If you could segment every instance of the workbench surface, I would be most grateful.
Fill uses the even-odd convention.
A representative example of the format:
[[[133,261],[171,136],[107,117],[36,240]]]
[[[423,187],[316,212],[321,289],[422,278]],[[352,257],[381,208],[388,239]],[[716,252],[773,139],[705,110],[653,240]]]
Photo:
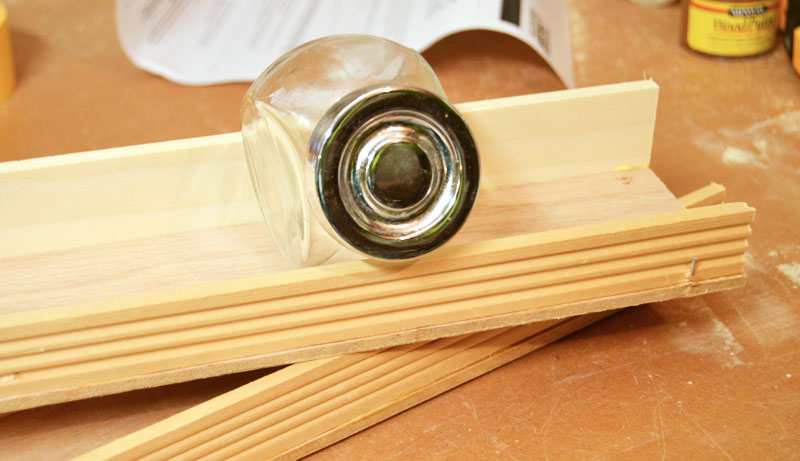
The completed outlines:
[[[680,7],[649,9],[618,0],[578,0],[571,3],[573,50],[578,87],[651,78],[661,87],[651,167],[677,196],[715,181],[728,187],[728,201],[744,201],[758,209],[747,262],[748,286],[740,290],[632,308],[366,430],[312,456],[316,459],[443,459],[620,458],[783,459],[800,457],[800,224],[800,79],[791,68],[782,46],[760,57],[736,60],[711,58],[690,52],[679,44]],[[0,108],[0,161],[19,159],[228,132],[239,129],[239,104],[248,84],[187,88],[136,69],[123,54],[116,38],[112,3],[29,0],[7,0],[19,82],[16,92]],[[83,452],[268,373],[254,372],[0,415],[0,459],[62,459]],[[562,84],[535,53],[512,38],[488,32],[470,32],[447,38],[423,54],[437,72],[451,101],[459,102],[562,89]]]

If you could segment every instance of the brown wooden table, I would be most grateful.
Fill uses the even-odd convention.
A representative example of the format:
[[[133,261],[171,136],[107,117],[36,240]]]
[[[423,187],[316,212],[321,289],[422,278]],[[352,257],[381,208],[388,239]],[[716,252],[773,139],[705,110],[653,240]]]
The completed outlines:
[[[651,166],[677,195],[715,181],[727,185],[730,201],[746,201],[758,209],[748,261],[749,285],[737,291],[632,308],[358,434],[315,455],[319,459],[629,458],[780,459],[800,457],[800,204],[800,79],[792,70],[782,47],[754,59],[722,60],[693,53],[679,45],[680,8],[648,9],[619,0],[573,0],[571,15],[577,85],[582,86],[650,78],[662,86]],[[0,106],[0,161],[235,131],[239,129],[239,104],[248,84],[183,87],[136,69],[124,56],[116,38],[112,2],[7,0],[20,85],[10,100]],[[61,459],[78,454],[263,375],[268,371],[255,372],[0,415],[0,459]],[[561,89],[561,83],[533,51],[511,38],[488,32],[470,32],[447,38],[423,54],[437,71],[451,100],[457,102]]]

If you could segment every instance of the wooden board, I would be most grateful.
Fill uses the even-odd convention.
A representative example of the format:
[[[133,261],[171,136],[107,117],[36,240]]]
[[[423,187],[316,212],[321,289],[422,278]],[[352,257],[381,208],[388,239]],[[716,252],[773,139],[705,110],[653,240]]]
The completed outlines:
[[[546,322],[402,346],[376,352],[365,352],[293,365],[85,454],[77,459],[92,460],[163,460],[178,457],[185,460],[207,457],[215,459],[297,459],[512,360],[539,348],[609,314],[601,313],[567,320]]]
[[[611,314],[607,311],[563,320],[542,322],[494,331],[397,347],[376,352],[365,352],[293,365],[84,454],[80,459],[133,459],[162,460],[178,456],[182,459],[217,458],[296,459],[340,440],[406,409],[515,359]],[[688,208],[722,202],[724,187],[713,184],[714,194],[707,193],[709,186],[678,199]]]
[[[688,208],[708,205],[722,203],[725,197],[726,191],[725,187],[716,183],[712,183],[707,186],[701,188],[697,190],[680,197],[679,200],[683,206]]]
[[[454,246],[409,265],[376,268],[372,263],[357,261],[119,299],[6,315],[0,333],[4,348],[0,364],[2,408],[11,410],[66,400],[350,352],[628,306],[603,301],[602,297],[637,296],[636,303],[694,294],[706,285],[741,280],[753,210],[740,203],[667,213]],[[639,292],[652,292],[641,298]]]
[[[482,187],[494,189],[601,172],[649,167],[658,91],[654,81],[646,80],[493,100],[464,103],[457,106],[469,124],[482,154]]]
[[[0,298],[0,314],[22,311],[181,287],[290,270],[290,266],[279,253],[263,223],[256,222],[80,247],[0,259],[0,286],[4,295]],[[489,238],[499,238],[635,216],[643,214],[678,210],[682,207],[656,176],[646,169],[627,172],[613,172],[528,185],[504,190],[482,191],[479,195],[473,213],[452,244],[467,243]],[[504,226],[495,225],[500,220]]]
[[[0,223],[0,259],[65,249],[258,222],[261,218],[245,162],[240,133],[222,135],[13,162],[0,163],[0,206],[5,218]],[[469,103],[459,106],[474,133],[480,150],[483,170],[482,183],[485,188],[517,186],[539,181],[584,175],[649,164],[658,88],[651,80]]]
[[[644,219],[629,218],[683,208],[647,169],[563,179],[512,187],[528,176],[508,176],[537,167],[553,177],[621,166],[607,148],[582,156],[591,162],[568,161],[553,171],[546,166],[559,146],[567,159],[597,146],[623,145],[641,155],[650,132],[656,87],[649,81],[546,95],[476,103],[462,108],[476,134],[488,168],[484,177],[512,186],[484,192],[457,242],[436,254],[405,266],[382,267],[356,260],[290,272],[255,229],[230,217],[237,204],[254,202],[240,189],[227,187],[242,156],[234,136],[67,156],[50,162],[37,160],[7,166],[5,177],[35,198],[19,194],[7,205],[13,218],[6,228],[19,237],[18,255],[0,260],[14,287],[7,298],[16,312],[4,316],[0,336],[5,348],[0,357],[0,410],[10,410],[345,353],[612,308],[591,298],[652,293],[649,300],[739,278],[752,210],[742,205],[711,210],[706,214],[675,212]],[[518,138],[515,133],[527,131],[518,123],[547,114],[556,137],[540,129]],[[551,229],[595,222],[565,232],[535,233],[533,224],[550,214],[567,218],[550,220]],[[46,203],[59,179],[65,179],[69,205]],[[572,136],[558,127],[572,112],[582,113]],[[44,253],[36,230],[46,233],[61,231]],[[206,285],[199,283],[234,278],[249,271],[270,275]],[[25,305],[25,299],[36,303],[69,304],[39,312]],[[187,187],[169,181],[178,173],[193,179]],[[506,139],[494,136],[500,123],[515,134]],[[621,114],[609,123],[607,110],[597,113],[598,104]],[[87,220],[100,224],[86,233],[77,231]],[[517,155],[525,144],[537,154],[527,158]],[[115,245],[87,247],[88,238]],[[54,210],[45,218],[36,214],[37,208]],[[199,259],[197,248],[214,248]],[[107,231],[119,227],[126,229],[122,236]],[[142,293],[118,300],[115,295]],[[121,263],[138,259],[139,265]]]
[[[7,410],[154,385],[370,347],[381,347],[414,340],[414,329],[519,311],[502,294],[520,291],[529,282],[526,270],[501,268],[494,280],[484,280],[475,263],[506,243],[461,247],[453,241],[454,260],[474,262],[449,265],[437,256],[412,265],[409,275],[396,267],[376,270],[372,264],[352,262],[309,271],[290,271],[267,242],[246,177],[239,134],[0,164],[1,210],[9,218],[2,223],[0,271],[4,285],[3,313],[2,399]],[[550,220],[550,229],[641,215],[646,200],[649,213],[680,209],[679,205],[647,169],[625,173],[607,173],[587,179],[574,176],[647,164],[658,87],[650,81],[633,83],[474,103],[460,107],[475,132],[484,160],[486,189],[459,238],[461,244],[533,232],[547,213],[563,218]],[[206,290],[227,290],[246,281],[204,287],[199,284],[271,272],[247,291],[276,297],[283,282],[298,279],[345,292],[341,314],[307,312],[306,295],[327,298],[327,294],[295,292],[299,297],[274,312],[231,317],[227,308],[219,318],[197,318],[193,328],[177,335],[168,327],[174,315],[197,316],[198,312],[155,312],[151,300],[186,298],[199,309]],[[209,358],[184,360],[164,356],[160,366],[123,365],[129,360],[152,360],[136,354],[188,351],[209,340],[229,351],[213,358],[222,368],[208,367]],[[359,338],[345,333],[361,312],[374,312],[384,325]],[[381,272],[386,274],[381,303],[370,297],[370,290],[348,281],[345,288],[337,287],[346,278],[372,280]],[[437,297],[433,307],[426,310],[424,295],[411,293],[413,270],[427,267],[417,274]],[[449,305],[477,297],[498,307],[478,314],[468,303],[460,307],[461,314],[449,315]],[[245,341],[230,350],[231,331],[242,326],[228,321],[236,317],[249,325],[238,338]],[[251,337],[272,330],[276,334],[271,353]],[[132,302],[150,313],[127,318],[118,308]],[[299,336],[281,339],[288,318],[307,318],[294,326]],[[391,279],[406,280],[406,295],[393,300]],[[603,214],[593,213],[602,198],[619,205]],[[313,333],[325,321],[336,329],[332,336]],[[562,210],[553,203],[569,198],[577,208]],[[152,330],[137,323],[119,324],[127,319],[163,325]],[[511,262],[514,242],[496,262]],[[541,188],[535,181],[572,176]],[[452,325],[427,335],[458,334]],[[413,322],[397,317],[400,311],[416,312]],[[452,270],[449,283],[438,283],[438,274]],[[181,340],[168,346],[156,344],[165,336]],[[599,105],[618,114],[614,117],[596,113]],[[109,301],[105,299],[139,292],[139,297]],[[462,293],[444,287],[458,285],[470,287]],[[38,307],[68,305],[38,313]],[[535,129],[527,127],[529,120],[542,120]],[[493,179],[507,188],[492,191]],[[280,324],[259,324],[271,316]],[[530,146],[531,155],[518,155],[525,146]],[[633,202],[617,199],[627,194],[636,198]],[[282,302],[253,298],[257,304]],[[105,335],[117,323],[123,330]],[[511,135],[498,137],[496,131],[502,128]],[[228,304],[235,311],[256,311]],[[733,246],[723,252],[725,257],[737,251]],[[160,289],[178,287],[178,291],[159,293]],[[507,224],[495,233],[498,220]],[[600,269],[605,275],[621,269]],[[708,258],[722,255],[713,248]],[[77,334],[84,339],[62,341]],[[208,329],[219,331],[202,339]],[[223,306],[207,306],[212,312]],[[109,368],[107,360],[119,362]]]

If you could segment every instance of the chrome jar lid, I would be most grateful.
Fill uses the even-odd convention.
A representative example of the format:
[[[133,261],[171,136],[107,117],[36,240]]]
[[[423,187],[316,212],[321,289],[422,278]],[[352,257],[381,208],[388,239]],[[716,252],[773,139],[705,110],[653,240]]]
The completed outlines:
[[[358,252],[380,259],[410,259],[432,251],[451,238],[462,226],[472,207],[477,194],[480,173],[477,148],[467,125],[453,107],[432,93],[419,88],[381,85],[351,93],[340,100],[328,110],[317,125],[309,140],[309,153],[313,166],[315,190],[322,213],[340,239]]]

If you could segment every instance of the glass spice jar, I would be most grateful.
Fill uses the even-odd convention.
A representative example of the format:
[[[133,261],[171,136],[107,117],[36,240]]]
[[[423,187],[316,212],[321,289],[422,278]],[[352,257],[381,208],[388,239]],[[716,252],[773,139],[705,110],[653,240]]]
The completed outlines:
[[[242,108],[242,132],[249,171],[262,212],[281,253],[297,267],[321,264],[339,252],[348,250],[373,258],[385,260],[405,260],[428,253],[450,239],[463,224],[476,198],[479,179],[479,161],[476,145],[464,120],[445,98],[444,91],[430,66],[417,52],[390,41],[372,36],[344,35],[314,40],[289,52],[267,68],[246,93]]]

